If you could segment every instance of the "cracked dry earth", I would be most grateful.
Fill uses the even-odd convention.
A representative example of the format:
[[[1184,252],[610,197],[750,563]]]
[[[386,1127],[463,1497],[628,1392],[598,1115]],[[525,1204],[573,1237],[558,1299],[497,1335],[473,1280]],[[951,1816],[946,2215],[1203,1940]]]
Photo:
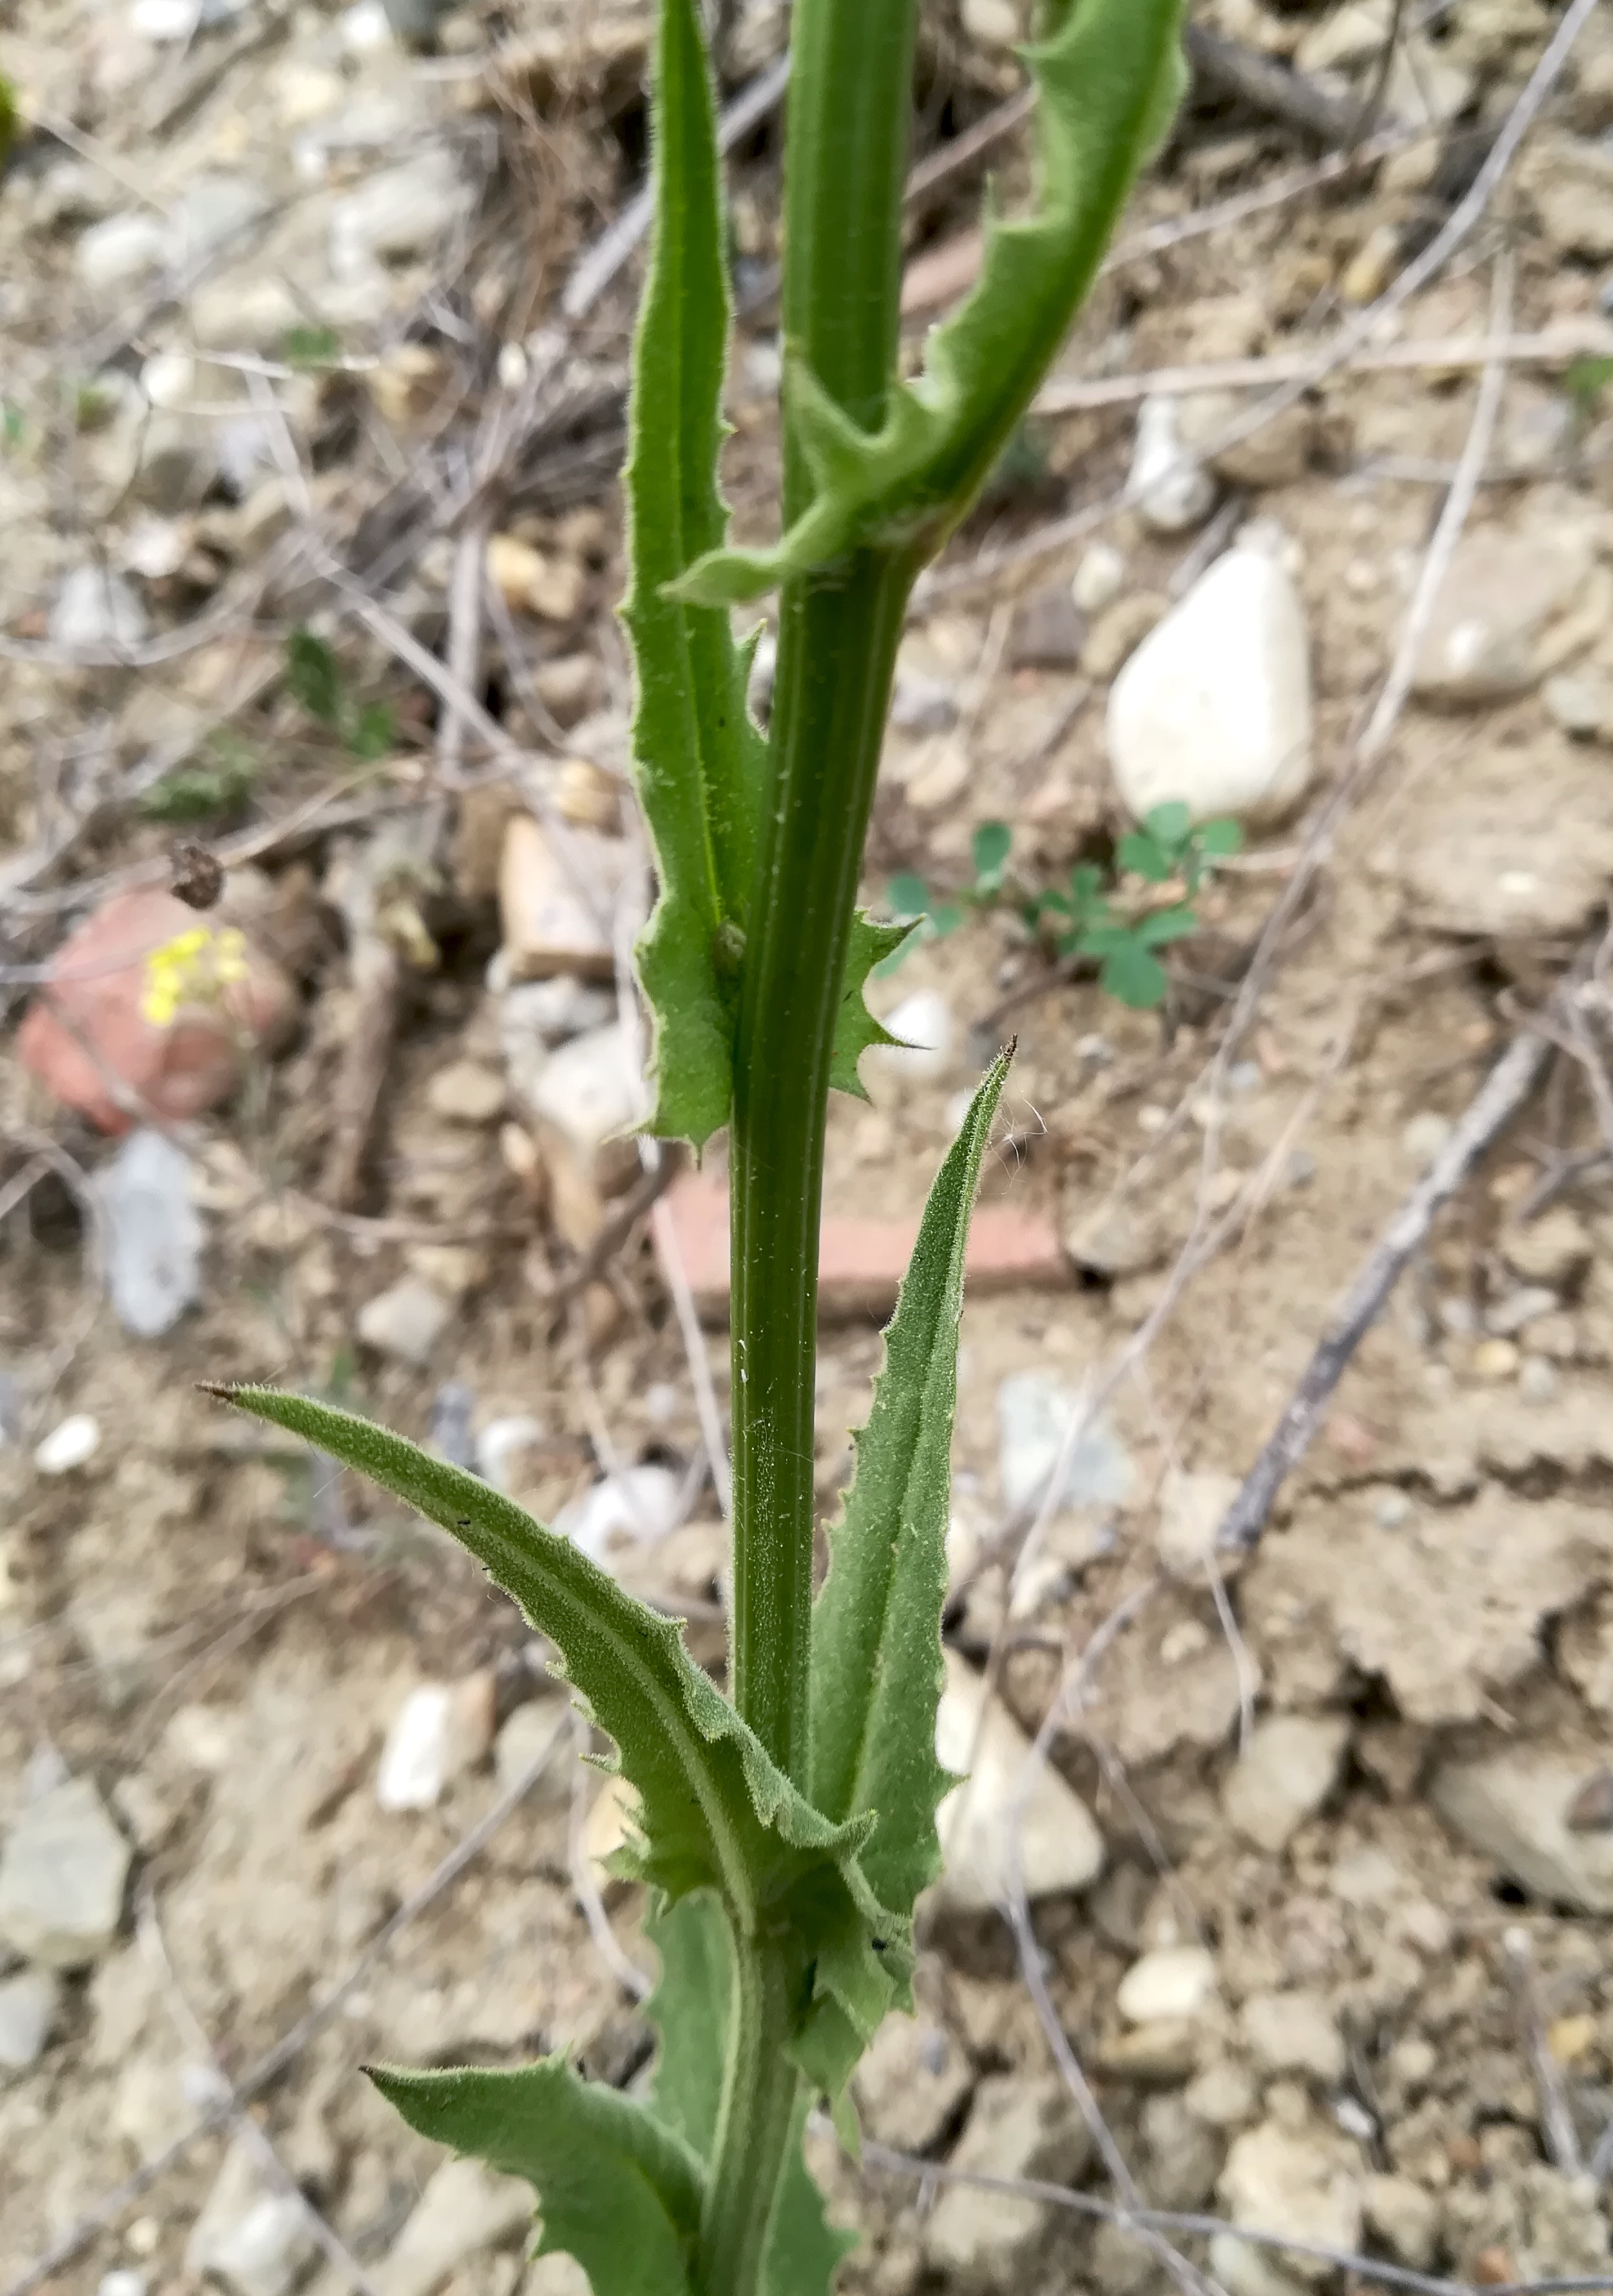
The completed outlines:
[[[858,2076],[862,2169],[813,2141],[839,2218],[865,2234],[844,2272],[856,2292],[1152,2296],[1170,2283],[1136,2234],[945,2169],[1114,2195],[995,1906],[1028,1742],[1064,1692],[1023,1840],[1038,1973],[1148,2204],[1301,2246],[1250,2246],[1223,2229],[1170,2235],[1236,2296],[1342,2290],[1347,2274],[1303,2243],[1481,2284],[1613,2271],[1613,1202],[1601,1143],[1600,1008],[1470,1177],[1363,1340],[1316,1443],[1237,1569],[1208,1539],[1274,1423],[1334,1303],[1525,1016],[1595,949],[1613,868],[1613,493],[1595,379],[1522,364],[1508,373],[1480,487],[1380,769],[1345,808],[1245,1016],[1234,1006],[1402,625],[1477,398],[1440,344],[1484,335],[1497,249],[1511,249],[1519,333],[1600,323],[1613,228],[1613,34],[1596,16],[1532,131],[1513,179],[1391,340],[1423,364],[1337,371],[1254,440],[1213,452],[1211,395],[1177,412],[1186,475],[1165,495],[947,594],[914,620],[877,805],[868,890],[900,869],[962,883],[972,830],[1012,824],[1026,884],[1108,862],[1124,820],[1107,706],[1114,682],[1228,548],[1281,572],[1293,611],[1237,658],[1249,694],[1297,645],[1309,676],[1308,773],[1201,899],[1163,1019],[1045,980],[1010,906],[919,949],[877,992],[919,1052],[869,1064],[871,1099],[831,1120],[831,1205],[900,1244],[984,1054],[1017,1029],[1008,1119],[984,1189],[1025,1248],[965,1316],[954,1480],[948,1728],[978,1703],[994,1648],[1001,1693],[926,1912],[915,2022],[892,2022]],[[339,623],[332,647],[356,693],[386,696],[396,739],[367,779],[281,681],[284,632],[330,604],[329,558],[372,570],[397,626],[445,652],[454,545],[432,522],[460,477],[479,395],[514,385],[569,260],[625,201],[641,154],[644,10],[456,12],[415,56],[375,11],[0,10],[5,67],[36,127],[0,182],[5,405],[0,889],[7,964],[42,965],[170,824],[142,810],[225,714],[257,762],[206,836],[251,838],[333,787],[348,810],[251,852],[225,851],[229,913],[280,965],[294,1021],[242,1091],[175,1126],[194,1280],[167,1326],[138,1337],[107,1303],[85,1195],[119,1151],[20,1052],[27,982],[8,990],[0,1118],[0,2290],[144,2164],[162,2161],[220,2095],[347,1981],[252,2105],[250,2130],[200,2135],[50,2276],[100,2296],[578,2296],[565,2259],[526,2260],[521,2192],[443,2160],[374,2100],[357,2069],[373,2057],[488,2062],[564,2048],[629,2084],[647,2054],[641,1904],[596,1873],[620,1816],[578,1744],[542,1651],[463,1561],[421,1526],[194,1392],[204,1376],[275,1376],[336,1390],[475,1464],[683,1612],[700,1660],[720,1671],[723,1539],[690,1367],[643,1223],[569,1306],[554,1304],[635,1166],[577,1119],[620,1066],[608,947],[541,964],[512,871],[542,855],[519,771],[475,756],[471,787],[449,784],[436,887],[419,912],[440,962],[409,975],[360,1196],[340,1211],[321,1193],[360,1004],[351,894],[441,754],[438,701],[373,628]],[[1440,223],[1531,70],[1559,12],[1531,0],[1437,10],[1407,50],[1406,144],[1356,179],[1135,254],[1101,285],[1061,363],[1066,380],[1109,377],[1319,345]],[[479,674],[522,756],[566,761],[569,819],[615,854],[626,693],[610,612],[619,586],[618,438],[602,422],[520,473],[488,555],[503,620]],[[1124,480],[1140,431],[1134,405],[1077,409],[1039,432],[1028,489],[993,502],[961,538],[954,565],[1098,502]],[[1304,156],[1281,124],[1198,97],[1133,223],[1175,226]],[[1221,35],[1359,94],[1384,12],[1237,0],[1194,12]],[[879,1359],[873,1304],[888,1271],[830,1299],[820,1374],[820,1488],[826,1511]],[[965,124],[1013,89],[1010,0],[927,10],[926,71]],[[741,331],[732,484],[741,521],[764,496],[775,350],[765,316]],[[734,161],[735,239],[752,265],[776,251],[776,150],[764,135]],[[997,1534],[1043,1490],[1081,1397],[1094,1411],[1011,1583]],[[777,55],[782,12],[729,10],[725,87],[740,87]],[[408,1912],[454,1847],[537,1771],[464,1870]],[[298,328],[333,333],[348,366],[282,357]],[[1184,1287],[1175,1272],[1201,1214],[1221,1240]],[[701,1344],[722,1406],[721,1292]]]

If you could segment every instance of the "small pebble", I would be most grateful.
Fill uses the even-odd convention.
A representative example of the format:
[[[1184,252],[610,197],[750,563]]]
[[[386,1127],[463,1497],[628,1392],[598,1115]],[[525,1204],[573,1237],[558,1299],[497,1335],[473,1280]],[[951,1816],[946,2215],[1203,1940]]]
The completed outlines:
[[[27,2070],[43,2054],[60,2005],[61,1987],[53,1971],[33,1968],[0,1981],[0,2072]]]
[[[1523,1357],[1519,1369],[1519,1387],[1520,1394],[1527,1400],[1539,1402],[1552,1399],[1559,1391],[1560,1383],[1556,1366],[1545,1357],[1528,1354]]]
[[[1428,1169],[1449,1144],[1453,1129],[1451,1119],[1431,1111],[1425,1111],[1410,1120],[1402,1136],[1404,1150],[1421,1169]]]
[[[118,2267],[104,2274],[98,2283],[97,2296],[146,2296],[148,2283],[145,2275],[131,2267]]]
[[[1487,1382],[1498,1383],[1512,1379],[1518,1371],[1519,1361],[1519,1351],[1514,1341],[1503,1338],[1493,1338],[1481,1341],[1473,1351],[1471,1366],[1475,1376]]]
[[[1397,1529],[1409,1521],[1412,1512],[1412,1504],[1404,1492],[1389,1491],[1380,1496],[1374,1505],[1374,1519],[1379,1526],[1387,1529]]]
[[[1175,536],[1201,525],[1215,505],[1216,489],[1214,479],[1180,438],[1176,401],[1166,395],[1146,398],[1139,409],[1134,447],[1127,489],[1143,522],[1159,535]]]
[[[37,1446],[34,1456],[37,1471],[47,1476],[61,1476],[82,1467],[94,1456],[102,1441],[98,1421],[89,1414],[78,1414],[60,1423]]]
[[[1117,1992],[1117,2007],[1128,2022],[1138,2025],[1196,2017],[1208,2004],[1217,1989],[1215,1961],[1206,1948],[1189,1945],[1161,1948],[1142,1956],[1126,1972]]]
[[[1088,618],[1101,611],[1118,599],[1125,586],[1126,562],[1118,548],[1100,539],[1090,545],[1077,569],[1071,586],[1072,597],[1077,609]]]
[[[476,1442],[476,1471],[498,1490],[508,1491],[512,1487],[512,1462],[544,1439],[542,1423],[528,1414],[512,1414],[493,1420],[483,1429]]]

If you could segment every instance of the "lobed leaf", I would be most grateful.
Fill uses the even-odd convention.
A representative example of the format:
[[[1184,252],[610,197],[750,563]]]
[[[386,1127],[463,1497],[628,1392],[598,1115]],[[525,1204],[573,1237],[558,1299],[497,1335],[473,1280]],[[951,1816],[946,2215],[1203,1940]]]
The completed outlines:
[[[739,1938],[788,1934],[814,1978],[802,2001],[793,2044],[801,2066],[833,2094],[888,2007],[906,2000],[913,1960],[907,1924],[880,1906],[856,1858],[872,1821],[860,1816],[842,1824],[822,1816],[772,1762],[753,1734],[687,1654],[679,1624],[649,1611],[579,1552],[486,1483],[366,1420],[306,1397],[255,1386],[220,1386],[208,1391],[298,1435],[406,1502],[463,1544],[559,1650],[566,1673],[594,1720],[617,1742],[621,1767],[642,1801],[643,1841],[624,1857],[623,1867],[674,1901],[703,1889],[717,1892]]]
[[[796,357],[786,358],[790,420],[816,489],[808,507],[771,550],[712,549],[688,570],[678,594],[712,603],[735,603],[832,563],[860,545],[932,552],[968,509],[1034,394],[1068,324],[1085,296],[1135,174],[1166,132],[1186,79],[1178,40],[1183,0],[1061,0],[1050,37],[1021,52],[1036,86],[1041,196],[1029,216],[990,220],[980,281],[957,314],[931,334],[925,370],[915,382],[893,386],[880,430],[861,430]]]
[[[865,983],[874,967],[888,964],[913,931],[911,918],[889,924],[874,919],[857,910],[853,916],[847,950],[844,989],[831,1054],[831,1086],[864,1101],[868,1096],[858,1074],[859,1057],[872,1046],[892,1046],[899,1042],[870,1011],[865,1001]],[[927,890],[920,907],[928,906]]]
[[[417,2133],[533,2184],[541,2202],[542,2223],[536,2254],[566,2251],[584,2266],[594,2296],[692,2296],[692,2265],[700,2227],[705,2181],[702,2163],[692,2148],[646,2106],[600,2084],[585,2082],[561,2057],[516,2069],[426,2070],[373,2067],[369,2079]]]
[[[749,650],[736,646],[725,611],[678,601],[667,591],[693,561],[722,545],[727,521],[716,480],[721,397],[729,316],[713,102],[696,0],[662,0],[651,111],[656,220],[635,342],[626,482],[632,586],[622,610],[634,652],[638,688],[633,737],[635,780],[655,853],[660,892],[635,954],[652,1024],[651,1069],[655,1102],[646,1129],[700,1144],[727,1119],[732,1098],[733,1035],[744,923],[753,873],[766,746],[746,707]]]
[[[841,1521],[829,1532],[830,1569],[815,1609],[811,1679],[810,1780],[815,1806],[842,1821],[874,1818],[861,1861],[878,1895],[905,1914],[940,1867],[935,1808],[953,1782],[935,1758],[935,1715],[943,1680],[940,1623],[946,1589],[951,1447],[968,1227],[984,1152],[1010,1062],[1005,1052],[987,1072],[932,1188],[892,1323],[868,1424],[856,1439],[856,1469]]]

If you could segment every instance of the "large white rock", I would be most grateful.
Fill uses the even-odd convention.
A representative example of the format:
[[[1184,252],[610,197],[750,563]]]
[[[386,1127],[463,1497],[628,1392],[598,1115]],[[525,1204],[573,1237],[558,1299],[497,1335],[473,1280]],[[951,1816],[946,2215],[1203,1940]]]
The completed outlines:
[[[1279,818],[1297,805],[1309,786],[1313,767],[1312,709],[1307,636],[1301,601],[1282,559],[1280,531],[1265,526],[1247,533],[1213,565],[1128,658],[1111,687],[1107,722],[1108,750],[1117,788],[1138,819],[1165,802],[1185,802],[1196,822],[1225,816],[1256,823]]]
[[[968,1777],[941,1802],[937,1820],[945,1866],[938,1889],[945,1900],[964,1909],[983,1910],[1009,1902],[1014,1869],[1013,1838],[1018,1826],[1019,1875],[1029,1900],[1085,1888],[1102,1870],[1103,1840],[1084,1804],[1051,1764],[1040,1763],[1028,1775],[1031,1744],[998,1701],[993,1701],[980,1726],[985,1679],[950,1652],[946,1657],[946,1683],[937,1715],[937,1754],[943,1766]]]

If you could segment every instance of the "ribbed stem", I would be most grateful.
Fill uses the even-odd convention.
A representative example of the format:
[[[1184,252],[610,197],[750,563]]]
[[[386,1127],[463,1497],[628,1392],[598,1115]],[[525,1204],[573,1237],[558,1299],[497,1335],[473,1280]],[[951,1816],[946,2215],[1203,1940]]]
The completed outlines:
[[[827,1092],[850,925],[897,642],[912,574],[906,565],[868,554],[855,560],[842,582],[810,581],[784,597],[774,742],[776,808],[766,840],[768,864],[753,909],[741,1013],[731,1156],[735,1548],[732,1604],[733,1691],[738,1708],[782,1767],[804,1786],[814,1507],[814,1442],[817,1259]]]
[[[829,1075],[858,875],[912,564],[872,551],[788,587],[782,597],[766,804],[741,987],[731,1156],[734,1487],[731,1667],[734,1702],[776,1762],[804,1786],[811,1595],[817,1248]],[[899,313],[900,208],[917,0],[797,0],[786,168],[784,322],[788,349],[858,422],[877,425],[894,365]],[[809,486],[792,434],[787,393],[785,521],[796,516]]]
[[[700,2243],[698,2284],[707,2296],[757,2296],[762,2283],[768,2232],[792,2133],[799,2079],[786,2052],[791,2025],[785,1965],[776,1952],[735,1942],[725,2083]]]

